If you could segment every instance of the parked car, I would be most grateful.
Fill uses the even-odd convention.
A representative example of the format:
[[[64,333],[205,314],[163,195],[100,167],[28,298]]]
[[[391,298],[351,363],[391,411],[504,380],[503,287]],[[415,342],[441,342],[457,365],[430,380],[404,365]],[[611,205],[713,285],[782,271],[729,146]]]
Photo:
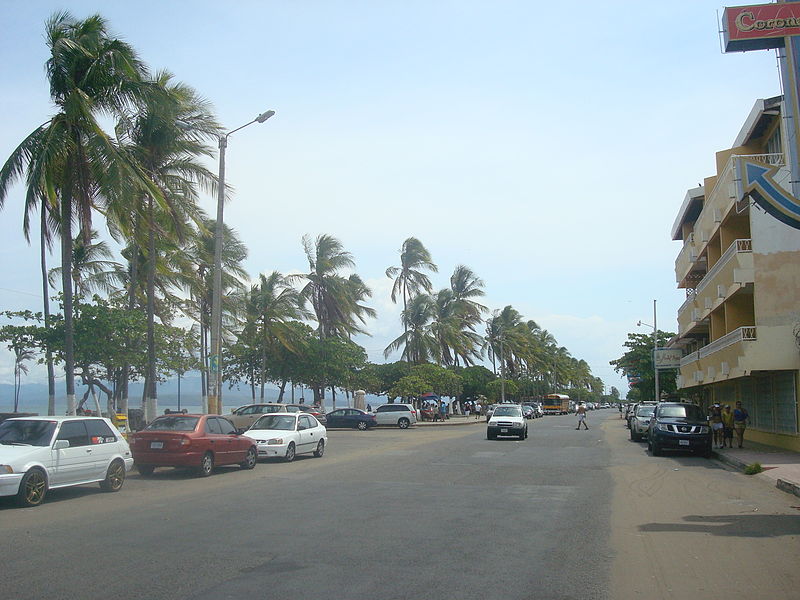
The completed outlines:
[[[312,415],[302,412],[291,412],[287,414],[279,413],[264,415],[258,419],[246,433],[256,441],[259,458],[281,457],[287,462],[293,461],[297,454],[312,453],[316,457],[323,457],[327,443],[327,435],[326,428],[319,423]]]
[[[648,427],[656,406],[655,404],[646,404],[644,403],[639,405],[631,421],[630,437],[632,441],[640,441],[647,436]]]
[[[648,448],[654,456],[659,456],[664,449],[690,451],[710,457],[712,450],[712,433],[706,416],[700,407],[692,404],[682,403],[662,402],[657,405],[649,425],[648,434]]]
[[[323,407],[318,405],[294,404],[285,404],[286,411],[295,413],[300,412],[304,412],[310,414],[316,418],[322,425],[326,425],[326,416]]]
[[[397,426],[402,429],[406,429],[417,422],[417,412],[413,405],[400,403],[390,403],[378,407],[374,412],[375,417],[378,425],[388,425]]]
[[[269,413],[283,412],[287,411],[286,405],[281,403],[259,403],[255,404],[250,404],[242,406],[232,411],[232,413],[226,416],[234,425],[236,429],[243,432],[249,428],[261,415]]]
[[[196,469],[200,476],[210,476],[215,466],[237,464],[243,469],[251,469],[255,467],[257,458],[257,448],[253,439],[239,433],[231,421],[220,415],[188,415],[167,415],[156,418],[144,429],[131,435],[129,439],[136,467],[142,475],[151,475],[156,467],[188,467]]]
[[[108,419],[96,417],[61,417],[50,416],[6,419],[0,426],[0,496],[15,496],[19,505],[25,507],[37,506],[43,502],[48,490],[98,482],[103,491],[115,492],[121,489],[134,461],[128,443]]]
[[[515,404],[502,404],[497,405],[487,425],[487,439],[491,440],[496,439],[499,435],[506,436],[517,436],[521,441],[528,437],[528,427],[524,417],[520,406]]]
[[[340,409],[327,413],[327,427],[339,427],[356,428],[360,430],[366,430],[377,425],[377,420],[373,414],[360,409],[350,408],[345,409]]]
[[[521,407],[523,415],[526,419],[530,419],[535,418],[535,408],[531,405],[527,405],[523,404]]]

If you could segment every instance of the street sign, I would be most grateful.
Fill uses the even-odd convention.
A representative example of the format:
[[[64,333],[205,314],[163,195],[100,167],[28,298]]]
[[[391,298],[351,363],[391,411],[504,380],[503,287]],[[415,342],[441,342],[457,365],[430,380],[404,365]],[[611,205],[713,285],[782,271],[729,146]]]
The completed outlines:
[[[654,360],[655,368],[660,370],[665,369],[675,369],[680,367],[680,361],[683,356],[683,350],[671,348],[656,348],[654,351]]]

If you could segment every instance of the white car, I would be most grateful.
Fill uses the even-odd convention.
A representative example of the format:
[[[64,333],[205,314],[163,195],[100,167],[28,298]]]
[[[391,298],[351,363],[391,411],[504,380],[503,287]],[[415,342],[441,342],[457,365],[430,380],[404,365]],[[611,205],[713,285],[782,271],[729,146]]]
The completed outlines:
[[[16,496],[19,505],[29,507],[41,504],[48,490],[65,487],[99,482],[102,490],[114,493],[122,488],[126,474],[133,468],[133,458],[127,442],[108,419],[96,417],[47,417],[11,418],[0,424],[0,496]]]
[[[487,424],[487,439],[496,439],[498,435],[505,436],[517,436],[521,441],[528,437],[528,426],[520,406],[515,404],[497,404]]]
[[[401,403],[390,403],[379,406],[374,412],[375,417],[378,425],[385,425],[396,426],[404,430],[417,422],[417,412],[413,405]]]
[[[312,453],[316,457],[323,457],[327,444],[327,430],[312,415],[305,413],[275,413],[261,416],[245,434],[256,441],[259,458],[281,457],[288,462],[292,462],[297,454]]]

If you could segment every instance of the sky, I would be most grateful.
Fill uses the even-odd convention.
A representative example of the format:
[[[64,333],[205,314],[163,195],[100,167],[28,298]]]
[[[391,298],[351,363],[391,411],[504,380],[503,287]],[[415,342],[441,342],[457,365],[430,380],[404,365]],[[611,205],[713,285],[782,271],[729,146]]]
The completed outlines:
[[[730,147],[756,100],[781,94],[774,51],[721,54],[718,22],[724,6],[705,0],[573,2],[566,4],[523,1],[299,1],[61,2],[1,1],[0,160],[4,161],[25,136],[55,113],[47,92],[44,23],[57,10],[68,10],[78,19],[100,12],[115,34],[132,45],[153,71],[167,69],[213,104],[219,120],[230,131],[272,108],[276,116],[231,135],[226,154],[226,181],[235,189],[224,218],[250,250],[245,267],[252,278],[271,271],[300,272],[307,268],[301,236],[333,235],[352,253],[358,273],[372,289],[377,318],[366,325],[372,335],[358,339],[374,362],[384,362],[383,349],[402,332],[399,307],[391,302],[386,267],[399,264],[399,248],[409,235],[421,239],[440,269],[432,278],[436,290],[447,286],[454,267],[464,263],[485,281],[485,304],[494,311],[509,304],[550,332],[575,358],[587,360],[595,376],[626,394],[627,384],[608,363],[622,355],[628,332],[651,333],[656,299],[658,329],[674,332],[684,293],[675,286],[674,262],[681,244],[671,240],[671,227],[687,191],[715,172],[714,153]],[[21,232],[24,189],[13,187],[0,214],[0,310],[41,309],[38,242],[29,247]],[[13,355],[0,348],[0,384],[13,381]],[[32,367],[27,382],[46,381],[43,369]],[[216,199],[205,195],[202,206],[213,215]],[[216,157],[207,164],[216,173]]]

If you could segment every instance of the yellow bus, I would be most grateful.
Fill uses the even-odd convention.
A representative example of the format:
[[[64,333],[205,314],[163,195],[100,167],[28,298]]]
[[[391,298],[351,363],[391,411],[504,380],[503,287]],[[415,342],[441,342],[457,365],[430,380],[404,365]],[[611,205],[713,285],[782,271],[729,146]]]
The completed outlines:
[[[569,413],[570,405],[570,399],[568,395],[560,394],[550,394],[543,396],[542,405],[543,414],[550,414],[565,415]]]

